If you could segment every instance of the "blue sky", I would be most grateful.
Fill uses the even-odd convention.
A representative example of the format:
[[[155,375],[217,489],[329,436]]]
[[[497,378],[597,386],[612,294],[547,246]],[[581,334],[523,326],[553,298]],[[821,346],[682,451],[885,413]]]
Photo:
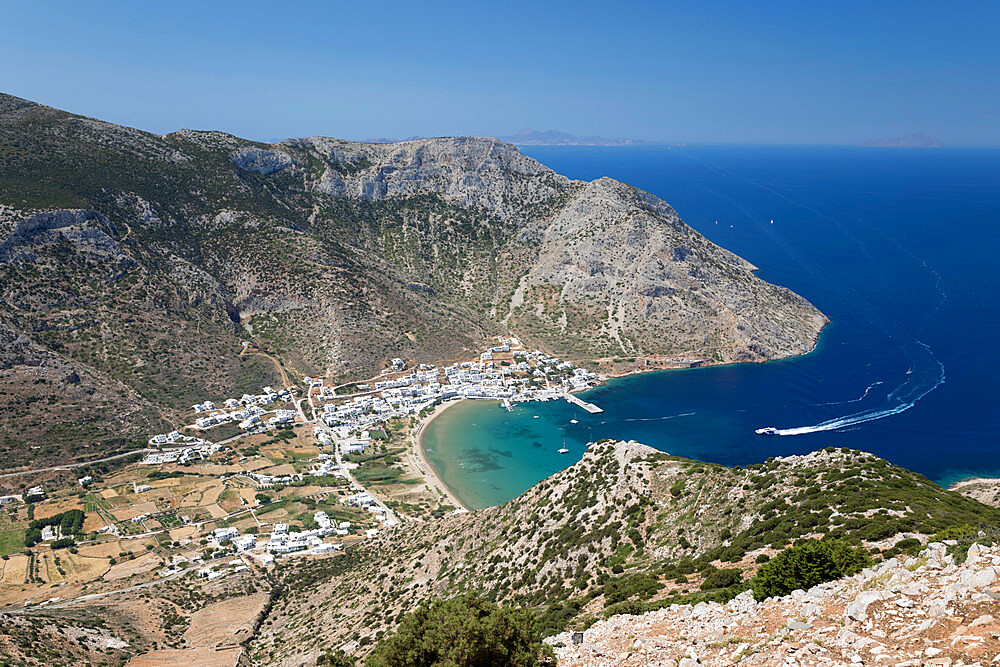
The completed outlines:
[[[667,141],[781,143],[852,143],[868,138],[923,131],[956,145],[1000,145],[1000,2],[606,2],[352,2],[56,2],[0,0],[0,90],[64,109],[161,133],[181,128],[220,129],[257,140],[319,134],[346,138],[505,134],[527,127]]]

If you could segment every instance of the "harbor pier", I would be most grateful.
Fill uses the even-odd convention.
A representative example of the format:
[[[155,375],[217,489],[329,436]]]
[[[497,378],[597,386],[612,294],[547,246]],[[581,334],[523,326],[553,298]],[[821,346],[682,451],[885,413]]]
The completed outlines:
[[[602,413],[603,409],[597,406],[592,403],[586,402],[576,396],[566,392],[563,396],[566,401],[582,408],[591,414]]]

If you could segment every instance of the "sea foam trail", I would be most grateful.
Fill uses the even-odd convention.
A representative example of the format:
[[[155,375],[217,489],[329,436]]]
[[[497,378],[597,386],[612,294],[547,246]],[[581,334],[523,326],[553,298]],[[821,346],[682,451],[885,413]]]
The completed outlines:
[[[884,381],[876,381],[867,387],[864,393],[859,398],[842,401],[829,402],[821,403],[817,403],[816,406],[841,405],[851,403],[861,402],[870,394],[871,390],[877,386],[884,384]]]
[[[696,415],[696,412],[686,412],[673,415],[645,418],[626,418],[618,420],[606,420],[598,422],[594,425],[602,425],[612,423],[635,422],[646,422],[670,420],[677,418]]]
[[[647,418],[627,418],[620,421],[626,422],[636,422],[659,421],[668,420],[681,417],[691,416],[695,414],[694,412],[686,412],[678,414],[667,416]]]
[[[899,414],[911,408],[922,398],[945,382],[945,373],[943,364],[935,357],[927,345],[919,341],[915,341],[928,357],[919,367],[926,369],[920,378],[911,369],[909,379],[887,395],[887,404],[880,408],[867,410],[827,420],[815,425],[790,428],[767,429],[772,435],[793,436],[841,429],[863,423],[880,419]],[[930,369],[936,369],[936,374],[929,374]]]

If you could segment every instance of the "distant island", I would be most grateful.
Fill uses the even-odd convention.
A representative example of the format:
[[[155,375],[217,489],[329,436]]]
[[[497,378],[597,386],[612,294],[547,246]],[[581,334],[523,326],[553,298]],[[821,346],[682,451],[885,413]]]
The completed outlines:
[[[621,138],[610,138],[595,136],[581,136],[554,130],[541,131],[532,129],[524,129],[515,134],[497,137],[503,141],[516,145],[565,145],[598,146],[652,145],[656,142],[635,139]]]
[[[939,148],[947,145],[937,138],[920,133],[911,133],[889,138],[875,138],[866,140],[860,143],[861,146],[874,147],[894,147],[917,148]]]
[[[427,139],[427,137],[420,135],[415,135],[404,138],[386,137],[380,137],[368,138],[360,140],[361,143],[383,144],[394,143],[398,143],[408,141],[415,141]]]
[[[502,141],[519,146],[550,146],[554,145],[571,146],[620,146],[643,145],[654,145],[658,142],[625,138],[611,138],[596,136],[581,136],[554,130],[541,131],[532,129],[524,129],[515,134],[495,137]],[[369,143],[376,144],[423,140],[429,138],[422,136],[411,136],[404,139],[391,137],[379,137],[363,139],[361,143]]]

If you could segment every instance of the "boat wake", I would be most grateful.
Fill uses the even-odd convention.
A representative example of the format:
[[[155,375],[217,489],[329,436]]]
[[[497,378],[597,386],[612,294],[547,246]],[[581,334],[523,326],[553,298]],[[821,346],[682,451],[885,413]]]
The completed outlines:
[[[923,352],[921,362],[913,366],[921,371],[911,368],[907,373],[907,379],[898,387],[886,396],[887,403],[879,408],[866,410],[824,421],[814,425],[790,428],[764,427],[756,430],[757,434],[768,435],[793,436],[826,431],[837,430],[899,414],[911,408],[922,398],[946,381],[944,367],[927,345],[919,341],[915,341]],[[863,399],[875,385],[871,385],[862,397]]]
[[[884,381],[877,381],[867,387],[865,391],[859,398],[842,401],[820,403],[814,404],[818,406],[841,405],[851,403],[861,402],[870,394],[871,390],[877,386],[884,384]]]
[[[674,415],[645,418],[627,418],[619,420],[608,420],[597,422],[597,425],[601,425],[611,423],[636,422],[644,422],[663,421],[683,417],[695,415],[695,412],[686,412]]]

